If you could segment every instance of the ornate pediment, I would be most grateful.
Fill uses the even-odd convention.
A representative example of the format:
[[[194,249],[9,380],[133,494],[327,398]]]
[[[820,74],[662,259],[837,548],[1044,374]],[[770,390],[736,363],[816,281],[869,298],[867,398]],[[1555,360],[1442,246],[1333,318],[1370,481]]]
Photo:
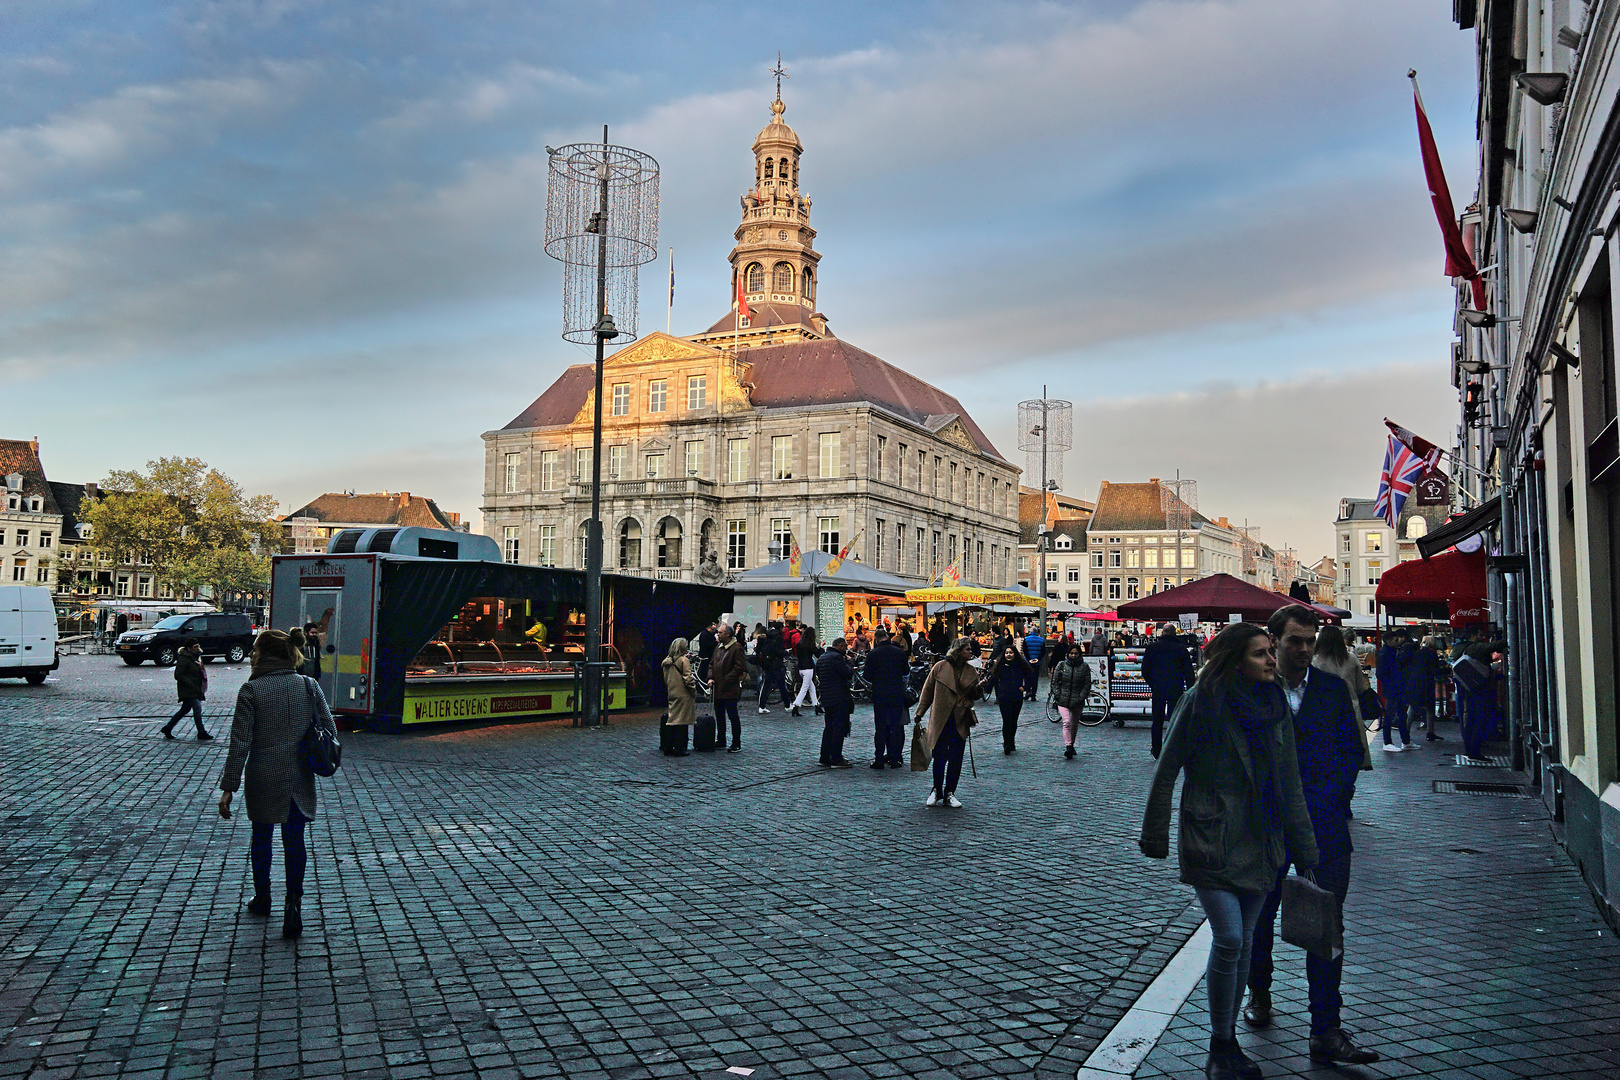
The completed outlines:
[[[660,332],[655,332],[605,358],[604,368],[616,368],[698,360],[711,360],[719,354],[718,350]]]
[[[957,446],[977,454],[981,449],[959,417],[952,416],[934,431],[936,437]]]

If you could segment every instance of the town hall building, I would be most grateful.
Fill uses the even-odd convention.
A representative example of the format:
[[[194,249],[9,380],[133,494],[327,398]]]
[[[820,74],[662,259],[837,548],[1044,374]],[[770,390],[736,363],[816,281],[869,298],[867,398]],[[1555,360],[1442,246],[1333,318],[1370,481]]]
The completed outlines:
[[[701,333],[682,338],[656,332],[606,357],[604,369],[602,508],[605,570],[689,581],[712,552],[723,570],[737,573],[786,555],[792,547],[836,553],[851,542],[850,558],[922,583],[955,564],[963,581],[1003,587],[1016,582],[1018,473],[953,396],[836,336],[815,304],[820,256],[809,220],[811,201],[799,191],[800,139],[783,120],[785,107],[778,94],[770,122],[754,141],[755,172],[731,253],[731,296],[747,296],[748,318],[734,311]],[[484,526],[511,562],[581,568],[590,509],[594,366],[573,365],[505,427],[485,433]]]

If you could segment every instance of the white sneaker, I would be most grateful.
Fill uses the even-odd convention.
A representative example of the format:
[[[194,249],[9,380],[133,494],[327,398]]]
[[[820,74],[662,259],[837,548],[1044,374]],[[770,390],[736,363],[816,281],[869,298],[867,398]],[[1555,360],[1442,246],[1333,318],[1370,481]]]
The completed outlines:
[[[1419,745],[1415,742],[1409,740],[1404,746],[1404,750],[1413,751],[1419,749]]]
[[[934,807],[940,804],[941,801],[937,791],[931,791],[925,803],[929,807]]]
[[[1386,753],[1394,753],[1403,752],[1404,746],[1392,743],[1384,743],[1383,748]]]
[[[758,708],[758,713],[762,715],[767,713],[769,710],[763,707]]]
[[[945,801],[947,806],[951,808],[962,808],[962,803],[956,797],[953,792],[946,795]]]

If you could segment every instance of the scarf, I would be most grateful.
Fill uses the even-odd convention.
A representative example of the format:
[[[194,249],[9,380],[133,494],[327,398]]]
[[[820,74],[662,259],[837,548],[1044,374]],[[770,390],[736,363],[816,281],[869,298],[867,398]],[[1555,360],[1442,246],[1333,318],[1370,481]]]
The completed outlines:
[[[295,670],[296,666],[291,659],[283,657],[264,657],[253,665],[250,672],[249,681],[277,672]]]
[[[1283,826],[1283,817],[1273,757],[1272,729],[1276,723],[1286,718],[1287,712],[1283,696],[1275,683],[1255,682],[1240,678],[1228,695],[1228,703],[1237,726],[1245,738],[1254,767],[1259,803],[1263,821],[1272,829],[1280,831]]]

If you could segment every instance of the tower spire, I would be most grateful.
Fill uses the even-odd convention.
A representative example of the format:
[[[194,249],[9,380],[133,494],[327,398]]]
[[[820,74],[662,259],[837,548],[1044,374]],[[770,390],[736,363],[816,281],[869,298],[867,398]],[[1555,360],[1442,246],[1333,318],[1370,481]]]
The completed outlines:
[[[775,76],[776,84],[776,101],[781,102],[781,82],[783,78],[791,78],[782,66],[780,50],[778,51],[776,66],[770,71]]]

